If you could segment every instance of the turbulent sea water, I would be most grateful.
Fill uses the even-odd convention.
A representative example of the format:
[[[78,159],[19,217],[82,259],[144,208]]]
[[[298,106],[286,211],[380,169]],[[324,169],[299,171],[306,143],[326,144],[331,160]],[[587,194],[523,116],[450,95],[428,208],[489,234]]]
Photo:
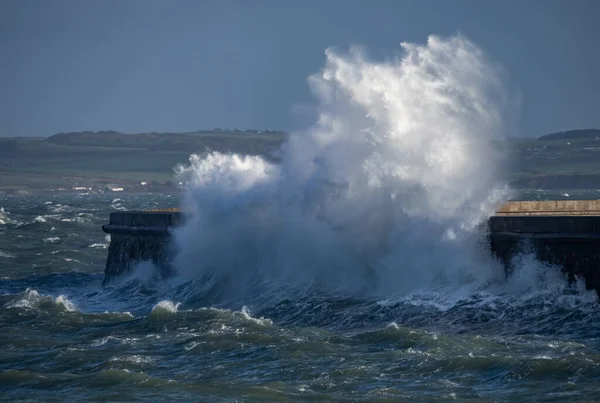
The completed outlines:
[[[201,281],[167,284],[150,281],[143,271],[108,288],[101,287],[109,240],[100,229],[112,211],[177,205],[177,196],[123,194],[116,201],[109,195],[57,196],[1,197],[0,250],[0,386],[2,400],[11,401],[346,401],[598,401],[600,394],[600,309],[594,294],[568,287],[559,279],[545,283],[526,272],[512,286],[509,280],[474,292],[455,289],[421,291],[388,298],[357,294],[345,295],[310,287],[299,293],[259,295],[253,292],[240,293],[238,300]],[[525,268],[535,272],[536,264],[524,260]]]
[[[0,398],[9,401],[377,401],[600,401],[600,310],[596,294],[579,283],[567,284],[558,269],[541,264],[524,251],[516,257],[514,272],[508,277],[485,245],[482,226],[498,205],[514,195],[501,181],[506,96],[495,68],[475,45],[462,37],[430,38],[425,45],[403,44],[403,57],[388,61],[372,61],[356,48],[347,57],[327,51],[325,68],[309,80],[318,102],[318,120],[312,128],[292,135],[282,148],[277,166],[257,157],[212,153],[191,156],[188,164],[175,170],[187,189],[179,195],[86,195],[0,196]],[[142,261],[131,274],[105,288],[101,287],[109,240],[101,230],[111,211],[182,206],[187,222],[173,232],[175,277],[157,281],[153,265]],[[598,193],[529,191],[526,198],[596,198]]]

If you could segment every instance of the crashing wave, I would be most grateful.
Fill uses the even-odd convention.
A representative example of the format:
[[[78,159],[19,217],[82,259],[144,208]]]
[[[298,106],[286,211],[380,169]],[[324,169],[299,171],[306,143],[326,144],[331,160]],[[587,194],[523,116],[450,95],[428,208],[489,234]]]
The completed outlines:
[[[311,129],[292,134],[281,150],[282,162],[276,166],[257,156],[214,153],[191,156],[189,165],[179,167],[178,173],[188,187],[183,206],[188,218],[185,225],[174,232],[178,255],[175,263],[182,278],[211,278],[235,296],[253,288],[254,293],[315,286],[334,292],[387,295],[411,293],[420,290],[466,287],[474,291],[499,275],[500,269],[481,247],[481,225],[510,194],[498,177],[502,169],[503,121],[507,98],[498,72],[474,44],[460,35],[446,39],[431,36],[425,45],[402,43],[403,56],[389,61],[373,61],[356,48],[346,56],[327,50],[325,68],[309,80],[319,104],[319,119]]]
[[[20,295],[20,299],[10,302],[4,306],[7,308],[20,308],[41,309],[58,308],[70,312],[75,312],[78,310],[75,306],[68,298],[63,295],[60,295],[55,298],[48,296],[40,295],[37,290],[28,288],[25,292]]]

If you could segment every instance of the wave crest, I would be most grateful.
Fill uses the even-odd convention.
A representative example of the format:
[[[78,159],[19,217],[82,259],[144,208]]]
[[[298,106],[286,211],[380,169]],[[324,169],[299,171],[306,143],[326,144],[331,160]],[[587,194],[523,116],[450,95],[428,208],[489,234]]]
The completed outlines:
[[[78,312],[78,311],[74,304],[64,295],[60,295],[55,298],[48,296],[40,295],[38,291],[33,289],[28,288],[25,292],[20,295],[20,299],[10,302],[5,305],[5,308],[20,308],[37,309],[50,310],[57,309],[69,312]]]
[[[281,150],[281,164],[272,164],[260,157],[217,153],[191,156],[188,166],[178,166],[178,175],[188,186],[183,205],[188,218],[184,226],[173,231],[178,254],[174,261],[182,280],[197,279],[206,287],[220,288],[219,299],[259,298],[317,289],[332,293],[371,295],[377,297],[452,290],[457,300],[505,277],[502,267],[493,259],[484,241],[485,222],[511,194],[498,175],[503,169],[504,117],[508,98],[499,72],[477,46],[462,36],[446,38],[431,36],[425,45],[402,43],[403,56],[388,61],[372,61],[356,47],[347,56],[328,50],[324,69],[308,79],[319,105],[319,120],[308,130],[291,134]]]

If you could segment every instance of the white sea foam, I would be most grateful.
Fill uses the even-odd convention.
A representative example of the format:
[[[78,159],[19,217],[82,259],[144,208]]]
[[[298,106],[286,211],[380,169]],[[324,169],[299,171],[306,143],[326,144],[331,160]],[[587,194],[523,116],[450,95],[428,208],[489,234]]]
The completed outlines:
[[[121,312],[113,312],[105,311],[104,314],[115,315],[122,316],[128,318],[134,318],[133,313],[132,315],[129,311]]]
[[[56,243],[60,241],[60,237],[47,237],[49,238],[44,238],[43,241],[45,243]]]
[[[17,222],[9,217],[10,213],[6,211],[5,211],[4,207],[0,207],[0,225],[14,224]]]
[[[37,216],[33,219],[32,223],[46,223],[50,220],[58,220],[61,218],[61,214],[49,214],[45,215],[41,215]]]
[[[151,357],[138,355],[128,355],[126,356],[121,356],[113,357],[109,360],[113,362],[117,361],[126,362],[127,362],[135,364],[150,364],[154,362],[155,361]]]
[[[241,312],[240,311],[241,314],[246,320],[251,321],[257,324],[265,326],[266,325],[271,325],[273,324],[272,320],[263,317],[257,318],[253,317],[250,312],[247,306],[243,306]]]
[[[66,310],[70,312],[74,312],[77,311],[75,305],[64,296],[63,295],[59,295],[56,299],[56,303],[62,305]]]
[[[128,209],[123,205],[123,200],[119,198],[115,198],[117,199],[113,199],[110,206],[114,209],[117,210],[124,210]]]
[[[59,213],[68,212],[72,210],[72,207],[68,205],[57,204],[55,205],[48,205],[49,210],[53,213]]]
[[[81,263],[79,260],[70,258],[64,258],[64,261],[68,262],[72,262]]]
[[[304,132],[293,133],[281,149],[282,162],[275,166],[259,157],[220,154],[192,155],[188,165],[179,167],[178,174],[189,185],[183,205],[189,220],[174,233],[179,254],[175,262],[182,277],[211,276],[224,280],[233,293],[243,292],[250,284],[270,282],[281,287],[318,284],[334,291],[408,294],[420,290],[466,287],[465,293],[498,276],[499,268],[478,245],[481,234],[479,227],[509,195],[508,190],[499,180],[504,136],[503,111],[507,99],[499,76],[480,49],[463,37],[442,38],[431,36],[425,45],[402,43],[403,57],[388,61],[371,61],[355,48],[346,56],[327,50],[325,68],[309,80],[320,106],[318,123]]]
[[[93,215],[89,214],[78,214],[77,216],[70,218],[63,218],[59,221],[66,222],[85,223],[86,223],[90,222],[93,217]]]
[[[5,306],[8,308],[24,308],[39,309],[48,308],[54,306],[69,312],[76,312],[77,309],[73,303],[64,295],[60,295],[55,298],[48,296],[40,295],[37,290],[28,288],[21,296],[18,300],[10,302]]]
[[[192,341],[184,346],[185,350],[189,351],[194,349],[196,347],[206,342],[200,342]]]
[[[0,250],[0,257],[9,258],[14,258],[15,256],[13,254]]]
[[[94,340],[90,343],[94,347],[100,347],[112,342],[120,344],[133,345],[137,343],[141,338],[130,337],[132,338],[123,338],[115,336],[106,336],[99,339]]]
[[[171,301],[167,300],[162,300],[153,307],[149,316],[155,318],[171,315],[177,313],[180,305],[180,303],[175,303]]]

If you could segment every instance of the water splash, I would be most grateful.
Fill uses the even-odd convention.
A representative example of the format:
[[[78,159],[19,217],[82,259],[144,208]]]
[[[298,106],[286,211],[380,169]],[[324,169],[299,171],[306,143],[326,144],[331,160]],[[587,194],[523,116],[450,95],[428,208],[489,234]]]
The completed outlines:
[[[19,308],[42,309],[58,309],[70,312],[77,312],[78,310],[72,302],[64,295],[59,295],[58,297],[54,298],[50,296],[40,295],[38,291],[33,289],[28,289],[20,295],[20,299],[11,302],[5,305],[5,308]]]
[[[17,222],[9,217],[10,213],[7,211],[5,211],[4,207],[0,207],[0,225],[16,224],[15,223]]]
[[[179,306],[182,304],[178,303],[175,303],[171,301],[167,300],[162,300],[153,307],[149,317],[154,318],[159,318],[167,316],[172,315],[178,312]]]
[[[480,246],[481,225],[508,196],[508,189],[498,181],[502,158],[500,151],[504,139],[503,108],[506,99],[499,75],[482,51],[464,37],[440,38],[432,35],[424,45],[402,43],[403,56],[389,61],[371,61],[356,48],[346,56],[327,50],[325,68],[308,80],[319,104],[319,120],[310,130],[292,134],[282,148],[282,163],[274,166],[259,157],[220,154],[192,155],[188,166],[178,167],[178,174],[190,185],[184,201],[188,223],[174,233],[179,254],[175,262],[182,278],[203,278],[218,282],[235,296],[249,289],[268,291],[298,289],[317,286],[333,292],[356,293],[405,294],[421,290],[445,288],[476,288],[497,277],[500,270]]]

